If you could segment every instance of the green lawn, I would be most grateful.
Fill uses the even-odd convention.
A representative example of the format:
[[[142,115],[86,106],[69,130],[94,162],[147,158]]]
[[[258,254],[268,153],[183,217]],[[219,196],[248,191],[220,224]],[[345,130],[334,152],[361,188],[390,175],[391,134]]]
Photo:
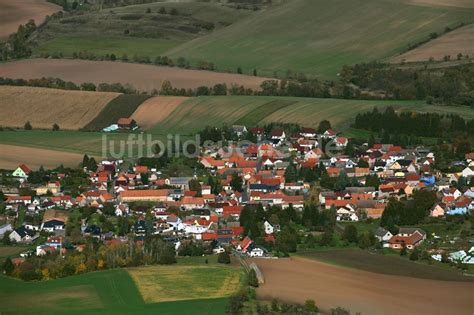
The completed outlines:
[[[413,277],[427,279],[451,281],[474,281],[474,278],[463,275],[455,269],[447,268],[444,266],[430,265],[422,263],[416,263],[397,255],[385,255],[358,249],[329,249],[320,251],[308,250],[297,254],[307,258],[320,260],[324,262],[346,267],[377,273],[392,275]]]
[[[146,303],[127,269],[117,269],[97,272],[54,280],[27,283],[16,279],[0,276],[0,313],[5,314],[132,314],[223,314],[228,300],[226,297],[211,299],[204,294],[196,297],[200,299],[155,303]],[[199,274],[200,285],[207,287],[217,286],[222,283],[212,281],[218,280],[222,270],[229,274],[241,275],[241,270],[228,267],[206,267],[218,271],[211,274],[200,274],[204,267],[181,266],[179,265],[165,266],[171,270],[185,268],[191,270],[196,269]],[[182,284],[168,279],[166,286],[167,290],[162,292],[162,297],[172,294],[172,290],[185,289]],[[130,270],[152,270],[151,279],[164,278],[159,274],[164,266],[152,267],[134,268]],[[162,283],[156,283],[155,287],[159,288]],[[237,288],[241,284],[237,283]]]
[[[294,0],[284,2],[280,5],[275,5],[270,9],[261,11],[249,18],[204,37],[198,38],[170,50],[167,54],[174,57],[183,56],[193,61],[205,60],[212,62],[221,70],[236,71],[237,67],[242,67],[245,73],[251,73],[255,67],[260,75],[271,76],[276,74],[281,77],[289,70],[334,79],[343,65],[376,60],[384,60],[405,50],[407,46],[425,39],[433,32],[442,32],[445,27],[457,25],[462,21],[466,23],[474,20],[474,10],[449,7],[437,7],[411,5],[398,0]]]
[[[107,37],[98,35],[84,36],[78,35],[76,36],[60,36],[44,42],[34,51],[36,55],[48,53],[53,55],[60,52],[66,57],[72,57],[73,53],[84,52],[82,51],[92,52],[98,55],[103,56],[107,54],[115,54],[117,58],[121,58],[125,54],[131,59],[134,55],[141,56],[146,56],[155,57],[161,55],[166,51],[182,43],[176,40],[162,39],[136,38],[132,37]]]

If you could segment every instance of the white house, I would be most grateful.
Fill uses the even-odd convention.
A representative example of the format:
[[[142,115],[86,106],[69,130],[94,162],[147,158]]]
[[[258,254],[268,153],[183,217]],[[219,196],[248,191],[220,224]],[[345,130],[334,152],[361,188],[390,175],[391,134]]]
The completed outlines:
[[[274,233],[274,229],[273,225],[272,225],[267,221],[265,221],[264,224],[265,233],[268,234],[272,234]]]
[[[263,257],[265,252],[264,251],[262,248],[258,247],[254,247],[249,253],[248,251],[248,255],[251,257]]]

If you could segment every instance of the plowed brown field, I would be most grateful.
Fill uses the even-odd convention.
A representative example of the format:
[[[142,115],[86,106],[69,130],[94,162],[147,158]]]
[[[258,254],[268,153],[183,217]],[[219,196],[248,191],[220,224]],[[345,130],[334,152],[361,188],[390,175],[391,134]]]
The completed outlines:
[[[0,64],[0,77],[28,79],[46,77],[56,77],[67,81],[71,81],[76,83],[91,82],[96,84],[105,82],[108,83],[115,83],[130,84],[142,91],[150,91],[154,89],[159,90],[164,80],[168,80],[172,83],[173,87],[184,88],[196,88],[200,86],[212,86],[219,83],[226,83],[229,87],[232,83],[243,85],[248,88],[259,89],[262,81],[266,80],[266,78],[244,75],[198,70],[191,70],[172,67],[163,67],[151,65],[106,61],[69,60],[65,59],[30,59]]]
[[[11,34],[17,31],[19,25],[27,23],[31,19],[33,19],[37,25],[41,24],[46,16],[61,10],[60,7],[45,0],[0,0],[0,39],[6,38]]]
[[[409,314],[421,315],[426,314],[467,314],[474,314],[474,301],[473,297],[474,287],[474,282],[461,282],[430,280],[380,274],[340,267],[309,259],[296,257],[297,258],[272,260],[258,259],[254,260],[263,272],[265,282],[257,291],[259,298],[277,298],[287,301],[302,303],[308,299],[314,299],[319,307],[326,310],[340,306],[350,310],[352,314],[359,312],[365,315],[376,314],[392,315]]]

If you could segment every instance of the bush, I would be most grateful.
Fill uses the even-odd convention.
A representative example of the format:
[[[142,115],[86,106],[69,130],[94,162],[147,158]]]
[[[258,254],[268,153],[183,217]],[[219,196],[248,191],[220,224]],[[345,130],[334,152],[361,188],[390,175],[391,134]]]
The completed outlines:
[[[257,272],[253,269],[251,269],[248,274],[248,284],[253,287],[258,287],[259,285],[258,279],[256,273]]]
[[[310,311],[311,312],[318,312],[319,310],[317,306],[316,305],[314,300],[306,300],[304,305],[305,305],[306,310]]]
[[[230,256],[226,251],[221,253],[218,256],[218,263],[226,264],[230,264],[231,261]]]

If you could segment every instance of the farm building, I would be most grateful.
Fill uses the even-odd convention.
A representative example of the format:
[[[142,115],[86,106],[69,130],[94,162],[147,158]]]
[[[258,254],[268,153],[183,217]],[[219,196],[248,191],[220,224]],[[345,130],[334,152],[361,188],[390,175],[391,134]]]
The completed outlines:
[[[118,127],[122,129],[126,129],[133,130],[137,128],[138,127],[136,122],[134,119],[128,118],[120,118],[117,123]]]

